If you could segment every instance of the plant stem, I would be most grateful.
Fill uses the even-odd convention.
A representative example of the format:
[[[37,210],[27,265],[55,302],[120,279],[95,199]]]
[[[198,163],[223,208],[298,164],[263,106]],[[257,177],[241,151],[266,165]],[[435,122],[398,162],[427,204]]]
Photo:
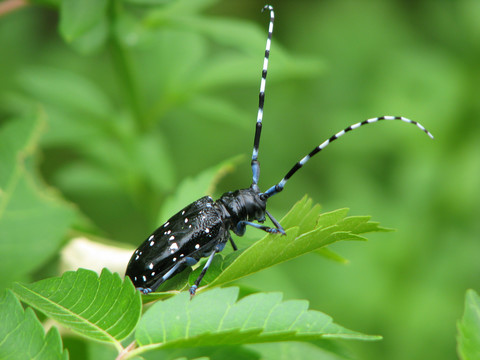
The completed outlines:
[[[136,342],[135,340],[131,343],[120,352],[116,358],[116,360],[121,360],[125,359],[125,356],[132,350],[136,347]]]

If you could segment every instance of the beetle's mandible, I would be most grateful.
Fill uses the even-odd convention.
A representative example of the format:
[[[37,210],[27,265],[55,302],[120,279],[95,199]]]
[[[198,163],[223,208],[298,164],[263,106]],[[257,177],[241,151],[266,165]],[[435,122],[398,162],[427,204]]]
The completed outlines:
[[[238,236],[243,236],[247,225],[271,233],[286,234],[280,223],[266,210],[268,198],[282,191],[287,182],[309,159],[346,133],[362,126],[384,120],[398,120],[415,125],[433,139],[433,135],[418,122],[399,116],[386,116],[371,118],[354,124],[335,134],[320,144],[293,166],[279,182],[264,192],[260,191],[258,184],[260,170],[258,154],[262,124],[267,71],[274,20],[273,6],[267,5],[262,9],[269,12],[270,18],[260,86],[259,102],[251,164],[253,176],[251,187],[225,193],[216,202],[208,195],[188,205],[169,219],[149,236],[132,255],[126,270],[126,276],[130,277],[136,288],[145,294],[155,291],[163,282],[179,273],[187,267],[195,265],[202,257],[209,257],[195,283],[190,288],[190,294],[193,296],[216,254],[224,249],[228,240],[235,251],[237,248],[231,236],[230,230]],[[267,216],[271,220],[273,227],[262,225]]]

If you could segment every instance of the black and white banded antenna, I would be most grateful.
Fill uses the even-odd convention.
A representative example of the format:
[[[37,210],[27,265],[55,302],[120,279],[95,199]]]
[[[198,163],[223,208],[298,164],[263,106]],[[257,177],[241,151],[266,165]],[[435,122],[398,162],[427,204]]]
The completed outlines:
[[[280,182],[268,189],[263,195],[264,197],[268,198],[282,191],[285,185],[290,178],[315,155],[327,147],[331,143],[341,137],[348,132],[356,129],[362,126],[384,120],[399,120],[416,126],[425,133],[433,140],[433,136],[424,126],[417,122],[401,116],[382,116],[380,117],[371,118],[354,124],[337,133],[326,140],[316,147],[292,167]]]
[[[274,14],[273,7],[269,5],[265,5],[261,12],[268,10],[270,14],[270,19],[268,31],[268,35],[266,43],[264,60],[263,64],[259,95],[259,102],[254,140],[253,150],[251,164],[253,176],[252,182],[252,186],[258,188],[257,184],[259,179],[260,173],[260,168],[258,160],[258,155],[262,126],[264,102],[265,98],[265,92],[266,80],[268,65],[273,29],[274,21]]]

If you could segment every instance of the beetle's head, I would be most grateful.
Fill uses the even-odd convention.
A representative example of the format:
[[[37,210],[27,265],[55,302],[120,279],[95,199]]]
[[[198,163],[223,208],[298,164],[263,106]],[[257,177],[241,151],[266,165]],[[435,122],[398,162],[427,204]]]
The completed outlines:
[[[257,185],[255,184],[250,187],[250,188],[242,190],[241,191],[246,212],[249,221],[255,220],[261,223],[265,221],[265,216],[267,197],[263,196],[260,192]]]
[[[251,186],[250,188],[237,190],[236,191],[223,194],[220,200],[225,206],[234,223],[244,220],[261,222],[265,221],[266,202],[267,198],[261,195],[261,194],[257,187]]]

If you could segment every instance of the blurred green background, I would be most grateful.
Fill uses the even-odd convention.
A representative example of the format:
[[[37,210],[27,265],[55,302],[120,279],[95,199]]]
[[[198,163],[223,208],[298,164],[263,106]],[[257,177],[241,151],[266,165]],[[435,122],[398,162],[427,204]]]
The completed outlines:
[[[342,325],[365,333],[384,335],[383,342],[348,344],[357,359],[456,359],[456,322],[461,316],[466,288],[480,289],[480,112],[480,2],[472,0],[444,1],[303,1],[273,1],[276,17],[267,87],[263,135],[260,151],[262,170],[260,185],[264,190],[279,180],[293,164],[323,140],[352,123],[379,115],[402,115],[421,122],[437,137],[433,142],[414,127],[399,123],[378,123],[346,136],[309,163],[291,180],[283,193],[269,200],[269,209],[278,219],[306,192],[327,211],[348,206],[352,215],[368,215],[397,232],[370,235],[368,243],[340,244],[333,249],[350,261],[346,266],[311,254],[245,279],[243,283],[263,291],[284,291],[286,298],[308,298],[313,309],[324,311]],[[42,179],[76,207],[72,228],[92,232],[109,240],[137,245],[165,218],[158,218],[164,201],[176,191],[178,184],[225,160],[243,154],[241,162],[219,182],[213,195],[250,185],[251,174],[249,165],[258,98],[258,91],[268,17],[260,12],[263,1],[167,1],[143,0],[91,2],[89,11],[76,17],[75,1],[40,1],[0,15],[0,125],[35,114],[47,121],[35,158]],[[2,287],[15,280],[34,280],[54,273],[55,253],[70,237],[64,232],[57,248],[30,272],[2,280]],[[11,256],[2,250],[1,261]],[[253,240],[263,234],[248,233]]]

